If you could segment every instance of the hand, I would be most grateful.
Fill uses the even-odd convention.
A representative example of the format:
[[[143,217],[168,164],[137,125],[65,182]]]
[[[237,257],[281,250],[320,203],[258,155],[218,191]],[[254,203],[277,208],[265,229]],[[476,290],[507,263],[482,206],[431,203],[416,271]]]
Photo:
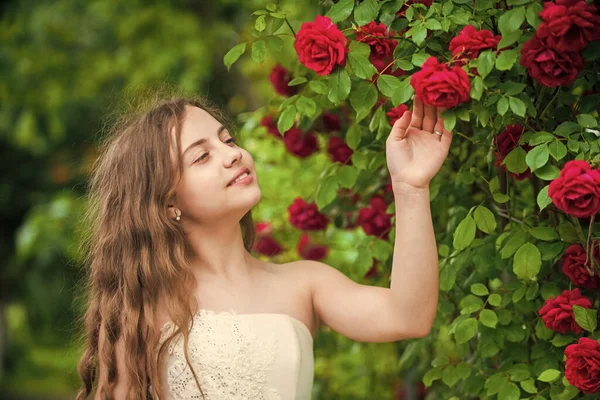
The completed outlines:
[[[387,165],[390,173],[392,185],[407,185],[417,188],[426,188],[431,180],[439,170],[447,156],[452,139],[452,133],[445,129],[441,114],[444,110],[432,106],[424,105],[420,98],[415,95],[415,99],[412,112],[408,111],[394,124],[386,142],[386,153]],[[434,131],[441,132],[442,136],[436,135]]]

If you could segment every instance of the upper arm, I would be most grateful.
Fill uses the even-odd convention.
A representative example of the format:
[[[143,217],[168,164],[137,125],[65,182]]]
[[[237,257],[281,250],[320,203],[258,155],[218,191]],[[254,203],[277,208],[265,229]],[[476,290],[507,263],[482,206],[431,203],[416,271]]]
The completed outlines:
[[[334,330],[351,339],[364,342],[390,342],[409,338],[422,337],[428,334],[427,330],[414,324],[394,306],[389,288],[365,285],[354,282],[338,270],[324,263],[306,260],[301,266],[310,277],[314,309],[321,321]]]
[[[115,351],[117,371],[117,383],[114,388],[113,396],[107,396],[117,400],[121,399],[125,399],[129,388],[129,384],[128,377],[126,373],[124,345],[121,337],[117,342],[115,346]],[[103,358],[99,356],[99,382],[106,382],[108,370],[108,368],[104,362]],[[104,322],[103,320],[99,333],[98,343],[99,355],[102,351],[104,344],[106,340],[105,335]],[[100,399],[101,389],[99,386],[96,391],[95,399]]]

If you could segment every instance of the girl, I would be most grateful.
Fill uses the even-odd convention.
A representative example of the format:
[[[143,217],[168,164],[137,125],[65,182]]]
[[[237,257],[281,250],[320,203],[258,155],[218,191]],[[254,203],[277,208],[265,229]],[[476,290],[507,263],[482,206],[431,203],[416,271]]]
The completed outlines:
[[[427,335],[435,317],[438,295],[438,259],[429,205],[429,183],[447,157],[452,134],[444,129],[440,111],[415,99],[413,112],[406,112],[394,125],[386,142],[387,163],[396,201],[396,233],[390,289],[357,284],[337,270],[320,262],[303,260],[280,265],[258,259],[250,253],[255,235],[251,211],[262,197],[252,156],[236,143],[232,125],[222,112],[201,97],[171,97],[155,100],[121,118],[101,147],[89,190],[90,206],[85,223],[92,229],[85,242],[89,267],[88,304],[85,319],[86,346],[78,368],[83,384],[76,399],[84,399],[95,390],[95,398],[142,399],[146,398],[211,399],[310,399],[313,377],[313,338],[322,323],[355,341],[386,342]]]

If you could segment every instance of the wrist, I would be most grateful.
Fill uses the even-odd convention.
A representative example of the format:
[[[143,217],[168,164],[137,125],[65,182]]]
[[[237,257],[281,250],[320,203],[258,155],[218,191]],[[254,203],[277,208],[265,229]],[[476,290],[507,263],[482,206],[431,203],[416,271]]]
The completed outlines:
[[[423,186],[415,186],[402,182],[392,182],[392,188],[395,196],[403,195],[401,196],[410,195],[429,195],[429,185]]]

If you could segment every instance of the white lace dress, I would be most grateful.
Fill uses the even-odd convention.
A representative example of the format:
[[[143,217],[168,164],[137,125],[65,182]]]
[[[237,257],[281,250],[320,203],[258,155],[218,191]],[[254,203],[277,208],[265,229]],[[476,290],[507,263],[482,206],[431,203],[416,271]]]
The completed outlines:
[[[232,310],[228,312],[216,312],[202,309],[194,317],[189,339],[188,350],[190,361],[197,376],[206,400],[246,400],[250,399],[271,400],[306,400],[311,398],[314,368],[313,349],[313,338],[307,326],[300,321],[286,314],[265,313],[253,314],[238,314]],[[172,341],[167,350],[165,376],[169,399],[203,399],[184,356],[183,347],[183,337],[180,335]],[[161,344],[176,328],[172,322],[167,322],[161,329]]]

